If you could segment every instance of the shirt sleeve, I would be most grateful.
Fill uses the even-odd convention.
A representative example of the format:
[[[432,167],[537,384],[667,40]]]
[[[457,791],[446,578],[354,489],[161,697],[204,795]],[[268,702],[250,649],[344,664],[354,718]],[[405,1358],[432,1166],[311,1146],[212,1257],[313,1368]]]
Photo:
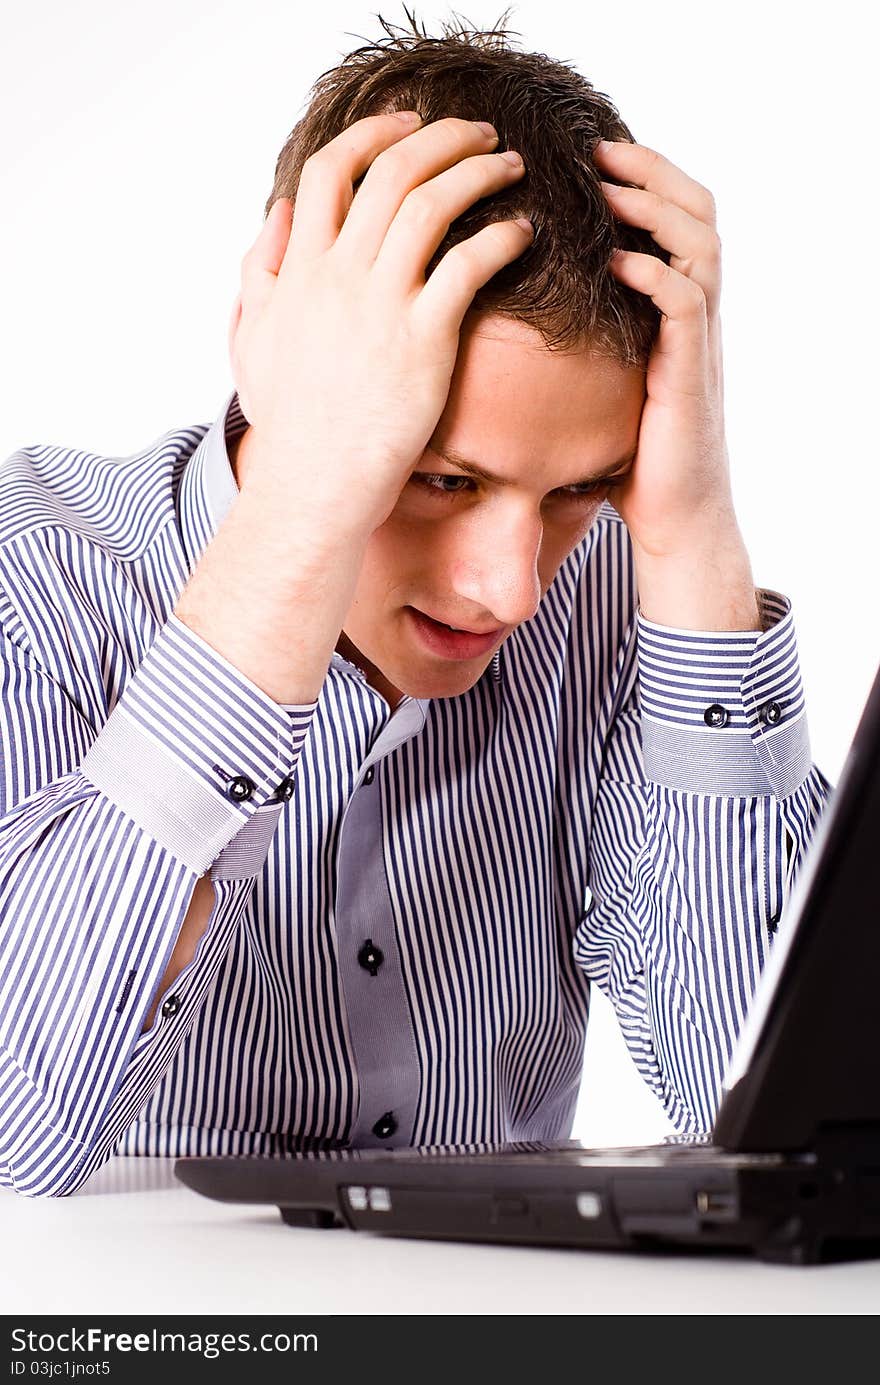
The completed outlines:
[[[812,762],[791,605],[780,593],[758,589],[762,630],[701,632],[662,627],[637,615],[638,679],[609,727],[590,840],[588,907],[575,937],[575,960],[609,997],[634,1062],[680,1134],[708,1134],[720,1100],[723,1075],[788,897],[832,787]]]
[[[282,708],[172,614],[100,726],[77,678],[75,660],[63,682],[7,630],[0,639],[2,767],[0,797],[0,1183],[35,1197],[73,1192],[108,1156],[171,1062],[220,966],[275,830],[316,705]],[[209,871],[215,891],[212,915],[192,962],[182,971],[147,1033],[141,1032],[189,906],[197,880]]]

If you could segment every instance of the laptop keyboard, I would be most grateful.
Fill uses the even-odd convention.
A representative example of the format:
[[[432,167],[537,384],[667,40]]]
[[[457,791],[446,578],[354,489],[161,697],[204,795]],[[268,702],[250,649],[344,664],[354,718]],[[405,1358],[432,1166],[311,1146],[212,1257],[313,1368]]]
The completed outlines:
[[[353,1149],[296,1155],[300,1159],[309,1158],[357,1162],[368,1165],[388,1160],[403,1164],[418,1163],[426,1159],[463,1165],[484,1163],[488,1160],[500,1160],[506,1163],[529,1165],[538,1161],[578,1167],[625,1165],[659,1167],[682,1164],[711,1164],[715,1166],[760,1166],[814,1162],[815,1155],[783,1153],[747,1153],[725,1150],[711,1143],[709,1137],[690,1138],[671,1136],[664,1142],[640,1146],[584,1148],[578,1141],[488,1143],[464,1145]]]
[[[568,1160],[582,1166],[597,1165],[625,1165],[629,1163],[656,1166],[664,1166],[690,1163],[723,1166],[745,1166],[778,1165],[791,1161],[792,1156],[779,1153],[748,1153],[725,1150],[706,1141],[695,1141],[690,1143],[678,1143],[594,1149],[584,1148],[574,1159],[567,1150]]]
[[[501,1159],[506,1163],[530,1165],[537,1161],[584,1167],[604,1165],[639,1165],[656,1167],[687,1163],[712,1164],[717,1166],[776,1165],[791,1161],[793,1156],[774,1153],[741,1153],[723,1150],[706,1140],[692,1140],[639,1146],[587,1148],[573,1142],[557,1145],[521,1144],[475,1147],[423,1147],[419,1149],[396,1149],[388,1155],[396,1162],[417,1162],[426,1158],[440,1157],[452,1163],[469,1164]],[[382,1157],[379,1151],[370,1150],[363,1152],[376,1160]]]

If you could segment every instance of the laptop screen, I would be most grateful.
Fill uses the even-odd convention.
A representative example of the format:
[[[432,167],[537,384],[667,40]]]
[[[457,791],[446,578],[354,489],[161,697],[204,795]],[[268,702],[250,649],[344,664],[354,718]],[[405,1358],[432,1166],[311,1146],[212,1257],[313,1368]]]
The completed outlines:
[[[713,1129],[713,1142],[725,1149],[809,1149],[821,1132],[835,1127],[876,1126],[880,1136],[880,1008],[877,991],[880,968],[880,908],[875,880],[880,852],[880,673],[878,669],[836,788],[829,798],[789,900],[724,1079],[724,1095]]]

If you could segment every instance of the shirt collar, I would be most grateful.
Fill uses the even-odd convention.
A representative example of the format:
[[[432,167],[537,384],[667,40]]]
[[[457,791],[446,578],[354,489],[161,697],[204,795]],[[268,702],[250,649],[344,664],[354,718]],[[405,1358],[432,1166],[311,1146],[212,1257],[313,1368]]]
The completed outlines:
[[[249,425],[241,409],[237,391],[233,391],[214,422],[210,425],[184,469],[179,492],[179,509],[182,538],[190,571],[194,568],[202,552],[217,531],[239,494],[239,490],[230,460],[229,453],[232,443]],[[501,652],[500,648],[481,677],[501,683]],[[350,669],[354,666],[335,651],[331,661],[333,666]]]
[[[178,499],[181,534],[188,564],[191,572],[204,549],[216,533],[239,494],[239,490],[229,457],[231,444],[248,426],[240,407],[237,392],[232,392],[221,412],[205,433],[183,472]]]

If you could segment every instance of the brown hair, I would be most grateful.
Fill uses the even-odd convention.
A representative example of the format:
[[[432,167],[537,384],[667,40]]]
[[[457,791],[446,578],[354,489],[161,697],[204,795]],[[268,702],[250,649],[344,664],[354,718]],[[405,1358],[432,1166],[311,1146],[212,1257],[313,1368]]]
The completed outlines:
[[[448,116],[491,121],[499,133],[498,151],[513,147],[523,155],[526,171],[514,186],[477,201],[454,221],[426,267],[426,278],[450,247],[494,221],[528,215],[536,229],[532,244],[476,292],[469,312],[498,314],[538,330],[550,350],[592,349],[627,366],[645,366],[659,326],[660,312],[649,297],[617,281],[607,267],[612,252],[618,246],[670,260],[647,231],[615,220],[602,191],[591,153],[598,139],[634,140],[611,100],[572,67],[541,54],[514,51],[505,40],[512,31],[500,28],[510,8],[489,32],[443,24],[443,37],[429,37],[404,5],[411,33],[376,16],[388,37],[355,49],[315,81],[305,115],[296,123],[277,160],[274,184],[264,212],[281,196],[294,199],[304,161],[358,118],[387,111],[416,108],[426,123]]]

